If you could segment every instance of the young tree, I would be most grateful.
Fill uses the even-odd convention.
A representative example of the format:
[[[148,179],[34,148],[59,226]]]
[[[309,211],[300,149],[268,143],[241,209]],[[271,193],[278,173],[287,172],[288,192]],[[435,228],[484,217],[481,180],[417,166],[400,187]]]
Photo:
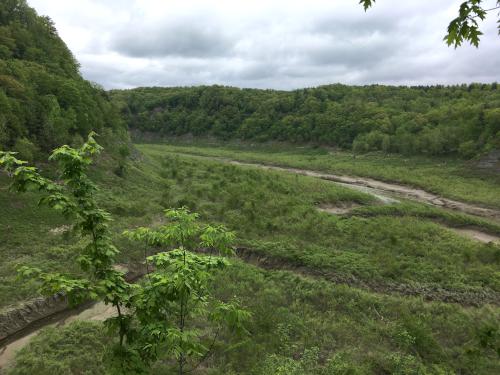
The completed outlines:
[[[170,223],[157,229],[140,228],[136,230],[124,232],[130,239],[143,241],[150,245],[160,246],[170,251],[162,252],[147,258],[147,262],[151,262],[155,271],[148,275],[146,282],[134,297],[134,303],[142,337],[141,351],[145,359],[151,364],[161,356],[170,355],[176,359],[178,372],[181,375],[194,370],[210,355],[217,338],[223,329],[244,331],[244,322],[250,317],[250,313],[240,308],[237,302],[225,302],[217,300],[210,292],[210,284],[216,270],[222,270],[229,265],[229,261],[220,255],[230,255],[234,252],[230,247],[235,235],[221,226],[202,226],[197,221],[199,215],[189,212],[186,208],[166,210],[166,216]],[[208,325],[213,327],[213,337],[208,339],[201,329]],[[207,254],[199,254],[192,252],[203,248]],[[191,369],[185,369],[190,364]]]
[[[117,317],[107,322],[118,327],[119,347],[123,347],[131,317],[124,312],[124,308],[129,306],[132,286],[126,282],[123,273],[112,268],[119,250],[112,244],[109,230],[110,214],[101,208],[96,201],[95,194],[98,188],[88,177],[86,173],[94,158],[102,149],[94,139],[95,133],[91,133],[86,142],[78,150],[65,145],[54,150],[49,159],[58,163],[61,182],[56,182],[42,176],[35,167],[25,166],[26,162],[18,160],[13,152],[0,152],[0,168],[4,169],[13,180],[12,188],[20,192],[31,190],[37,190],[43,193],[40,204],[46,204],[74,220],[74,228],[87,242],[77,259],[82,270],[86,273],[85,277],[77,278],[73,276],[56,273],[46,272],[34,267],[21,267],[19,271],[21,276],[35,278],[40,282],[40,291],[47,295],[64,292],[70,304],[74,305],[89,300],[99,300],[114,306],[117,311]]]

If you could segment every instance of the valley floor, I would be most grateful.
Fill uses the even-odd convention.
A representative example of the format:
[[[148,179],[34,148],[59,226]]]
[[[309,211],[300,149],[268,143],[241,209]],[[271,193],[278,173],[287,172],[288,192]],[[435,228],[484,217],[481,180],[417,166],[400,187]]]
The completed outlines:
[[[237,233],[240,259],[234,259],[230,273],[218,277],[213,289],[222,298],[235,295],[252,311],[251,336],[224,351],[220,341],[215,355],[200,372],[206,374],[279,374],[282,368],[288,374],[391,373],[411,374],[434,373],[490,374],[500,372],[499,357],[500,246],[494,242],[500,235],[500,224],[490,219],[410,200],[408,196],[362,191],[310,175],[296,174],[286,170],[228,163],[227,159],[339,174],[351,174],[416,186],[447,198],[487,206],[495,212],[500,206],[498,176],[469,175],[464,165],[451,162],[437,166],[429,161],[412,164],[394,157],[353,157],[346,154],[325,154],[316,150],[272,151],[200,146],[138,145],[140,153],[130,162],[124,178],[111,173],[111,161],[104,158],[92,175],[102,189],[100,201],[114,216],[115,241],[122,251],[121,264],[140,263],[142,251],[119,235],[124,229],[160,224],[163,208],[185,206],[199,213],[203,221],[224,224]],[[76,272],[69,267],[78,247],[64,220],[50,211],[36,208],[37,194],[15,195],[4,190],[6,179],[2,178],[0,225],[7,235],[0,245],[2,258],[0,296],[3,309],[33,296],[34,285],[25,285],[16,280],[14,269],[21,264],[35,264],[39,267]],[[10,374],[21,374],[29,368],[43,375],[51,372],[40,360],[60,359],[68,340],[77,349],[60,364],[69,368],[81,367],[87,358],[99,358],[100,345],[89,347],[79,336],[91,337],[104,345],[106,338],[96,323],[81,322],[59,330],[48,329],[37,336],[19,355]],[[489,236],[493,241],[479,241],[464,232],[472,230]],[[168,363],[162,363],[153,373],[169,374]],[[97,360],[93,374],[104,373]]]
[[[321,148],[303,147],[280,144],[267,145],[248,143],[230,143],[202,141],[191,142],[184,140],[176,140],[171,143],[149,145],[150,148],[158,147],[161,149],[167,147],[171,151],[211,157],[216,157],[230,159],[242,162],[259,163],[276,166],[305,169],[323,173],[352,176],[359,178],[372,178],[381,182],[401,184],[410,189],[411,187],[421,189],[432,195],[437,195],[462,202],[475,203],[480,206],[500,209],[500,196],[497,191],[500,184],[500,174],[478,168],[477,162],[471,161],[467,162],[450,158],[431,158],[390,154],[375,153],[356,155],[352,153]],[[422,192],[413,192],[415,196],[422,195]]]

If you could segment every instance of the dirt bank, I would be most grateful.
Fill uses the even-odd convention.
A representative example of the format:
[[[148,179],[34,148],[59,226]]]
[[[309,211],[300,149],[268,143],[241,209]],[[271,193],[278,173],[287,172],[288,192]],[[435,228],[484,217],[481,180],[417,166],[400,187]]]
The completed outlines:
[[[284,259],[266,256],[252,249],[246,248],[238,248],[237,253],[238,257],[249,263],[265,269],[274,270],[285,270],[301,274],[310,277],[318,277],[337,284],[343,284],[348,286],[367,290],[372,292],[384,294],[393,294],[405,296],[413,296],[420,297],[426,301],[435,301],[459,304],[463,306],[479,307],[488,304],[500,306],[500,293],[489,289],[473,290],[452,290],[443,288],[437,285],[432,285],[415,283],[409,284],[385,281],[367,281],[361,280],[352,275],[344,275],[335,273],[331,271],[313,268],[307,266],[295,265]]]
[[[92,305],[87,308],[84,308],[76,314],[65,314],[53,323],[44,325],[43,327],[48,326],[63,326],[77,320],[96,321],[102,321],[116,315],[116,310],[111,306],[101,302]],[[4,346],[0,351],[0,373],[12,364],[15,358],[16,353],[27,345],[33,337],[39,333],[39,329],[38,329],[26,335],[12,341]]]
[[[98,314],[102,306],[91,303],[85,303],[80,306],[73,308],[70,307],[67,300],[63,294],[58,294],[53,296],[36,298],[26,302],[18,306],[15,306],[0,313],[0,359],[3,351],[12,341],[16,341],[29,335],[43,327],[62,321],[71,321],[72,317],[83,318],[90,316],[87,314]],[[141,266],[134,266],[132,269],[127,271],[125,276],[126,279],[131,282],[136,280],[144,275],[147,271]],[[126,272],[127,269],[123,265],[116,267]]]

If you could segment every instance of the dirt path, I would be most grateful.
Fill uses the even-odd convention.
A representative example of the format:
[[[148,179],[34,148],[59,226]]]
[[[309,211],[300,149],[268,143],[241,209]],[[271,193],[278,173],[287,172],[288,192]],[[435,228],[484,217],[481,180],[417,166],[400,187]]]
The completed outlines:
[[[465,237],[484,243],[500,243],[500,237],[488,234],[474,229],[468,228],[455,228],[447,227],[447,229],[448,229],[464,237]]]
[[[13,361],[17,352],[29,344],[30,340],[38,334],[41,328],[49,326],[62,327],[76,320],[97,321],[102,321],[108,318],[115,316],[116,312],[112,306],[100,302],[95,304],[88,308],[84,309],[78,313],[73,315],[69,313],[62,316],[63,317],[51,324],[45,325],[26,335],[12,341],[0,349],[0,374],[13,363]]]
[[[439,225],[461,236],[477,241],[484,243],[496,243],[500,244],[500,236],[498,236],[480,231],[480,230],[472,228],[455,228],[438,221],[434,221]],[[344,215],[348,214],[352,211],[362,206],[358,204],[352,203],[350,204],[342,204],[336,205],[324,204],[317,206],[317,210],[323,212],[334,215]]]
[[[500,221],[500,210],[458,201],[442,197],[436,194],[421,189],[399,184],[385,182],[369,178],[357,177],[324,173],[316,171],[296,168],[275,166],[266,164],[245,162],[221,157],[213,157],[187,153],[178,152],[176,153],[202,158],[221,161],[234,165],[246,166],[291,173],[312,177],[334,182],[342,185],[362,191],[375,196],[386,203],[397,202],[395,196],[412,200],[469,214],[486,218],[494,219]]]
[[[256,163],[249,163],[232,160],[217,158],[219,160],[223,160],[234,165],[239,165],[292,173],[313,177],[335,182],[339,184],[360,190],[376,196],[380,199],[391,200],[395,202],[394,195],[413,200],[466,213],[477,216],[500,220],[500,210],[482,207],[467,203],[457,201],[442,197],[424,190],[402,185],[384,182],[368,178],[355,177],[323,173],[304,169],[290,168],[281,167]]]

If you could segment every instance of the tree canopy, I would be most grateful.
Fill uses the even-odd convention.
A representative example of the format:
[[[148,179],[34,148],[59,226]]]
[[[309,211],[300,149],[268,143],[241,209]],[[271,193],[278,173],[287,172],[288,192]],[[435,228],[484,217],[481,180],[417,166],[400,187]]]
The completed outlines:
[[[244,89],[218,86],[183,88],[144,88],[111,92],[113,99],[120,108],[132,130],[152,133],[157,136],[166,136],[190,134],[197,136],[213,136],[223,139],[235,138],[257,141],[275,140],[302,143],[307,142],[353,149],[357,152],[376,151],[410,154],[453,155],[459,154],[467,158],[500,146],[500,92],[495,84],[475,84],[455,86],[437,86],[401,87],[373,85],[369,86],[348,86],[338,84],[291,91]]]
[[[80,76],[78,63],[68,48],[58,35],[53,22],[49,17],[38,16],[34,10],[28,6],[25,0],[5,0],[0,3],[0,149],[14,149],[21,152],[22,157],[33,158],[38,151],[47,152],[64,143],[81,144],[91,129],[101,133],[118,132],[123,128],[122,122],[104,90],[96,85],[85,80]]]

